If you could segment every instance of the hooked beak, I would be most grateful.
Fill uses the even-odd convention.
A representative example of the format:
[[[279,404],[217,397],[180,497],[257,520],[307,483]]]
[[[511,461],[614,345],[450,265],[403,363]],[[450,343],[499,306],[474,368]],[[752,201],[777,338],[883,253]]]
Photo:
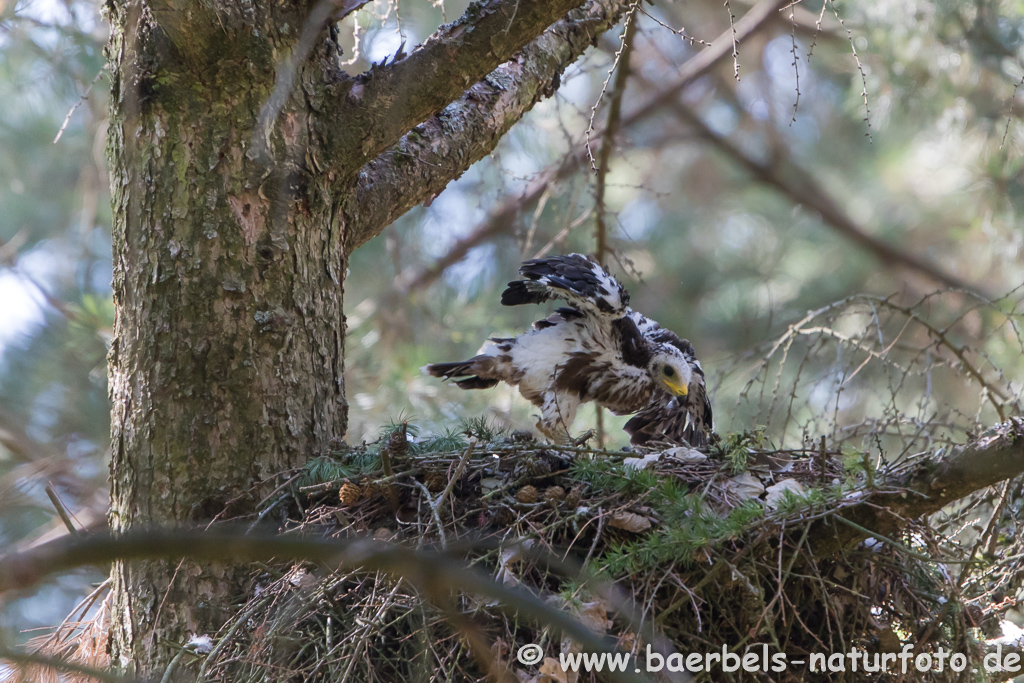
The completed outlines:
[[[664,383],[671,392],[676,396],[686,396],[688,393],[688,388],[687,384],[672,381],[666,378],[665,377]]]

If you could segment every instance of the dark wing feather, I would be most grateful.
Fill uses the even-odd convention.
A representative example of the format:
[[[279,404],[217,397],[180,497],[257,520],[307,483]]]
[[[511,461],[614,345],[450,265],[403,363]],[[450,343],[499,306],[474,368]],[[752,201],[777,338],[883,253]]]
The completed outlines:
[[[611,316],[617,318],[626,314],[628,310],[629,296],[624,287],[600,265],[579,254],[572,254],[524,261],[519,272],[526,279],[511,282],[502,294],[501,303],[508,306],[540,303],[557,298],[565,300],[573,307],[587,313]]]
[[[619,351],[624,362],[632,366],[646,369],[652,357],[650,346],[643,336],[632,318],[628,316],[624,316],[613,321],[612,327],[618,335]]]
[[[679,349],[690,364],[693,374],[690,393],[684,397],[674,397],[663,391],[656,392],[648,406],[642,410],[627,422],[624,428],[631,436],[631,444],[642,445],[650,441],[666,440],[690,445],[695,448],[706,448],[713,426],[713,412],[706,390],[704,372],[691,343],[653,321],[633,311],[630,316],[650,344],[669,344]]]
[[[670,330],[662,327],[659,323],[648,318],[639,312],[630,310],[628,314],[637,326],[640,332],[650,344],[655,345],[664,343],[673,345],[681,351],[690,361],[696,361],[696,353],[689,340],[680,338],[677,334]]]
[[[712,429],[712,410],[703,383],[685,397],[674,397],[663,391],[656,393],[649,405],[631,418],[624,427],[625,431],[630,434],[632,445],[644,445],[652,441],[669,441],[682,444],[686,444],[699,449],[707,447]]]

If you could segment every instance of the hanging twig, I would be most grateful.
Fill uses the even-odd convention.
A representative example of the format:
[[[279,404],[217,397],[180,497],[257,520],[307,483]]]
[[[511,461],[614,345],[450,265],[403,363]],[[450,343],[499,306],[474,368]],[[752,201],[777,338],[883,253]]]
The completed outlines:
[[[99,72],[89,85],[78,101],[73,105],[67,114],[60,128],[53,141],[55,145],[61,138],[70,121],[73,114],[88,98],[94,86],[103,75],[105,71],[105,67],[99,71]]]
[[[1024,76],[1022,76],[1020,80],[1015,84],[1010,100],[1010,106],[1004,131],[1000,142],[999,149],[1003,147],[1007,138],[1010,124],[1013,116],[1013,106],[1016,96],[1016,94],[1021,85],[1024,85]]]
[[[623,96],[629,76],[631,54],[636,22],[628,22],[623,30],[619,55],[619,67],[613,88],[609,110],[600,151],[598,157],[595,196],[596,227],[595,236],[596,242],[595,257],[600,265],[606,265],[607,243],[607,226],[605,216],[606,210],[605,201],[606,179],[615,137],[618,131],[621,118],[621,108]]]
[[[735,19],[735,16],[731,8],[730,0],[724,0],[724,5],[729,15],[729,21],[732,38],[732,51],[731,55],[733,59],[734,67],[734,77],[737,82],[741,79],[739,73],[740,67],[738,59],[738,43]]]
[[[796,95],[793,107],[793,112],[790,125],[796,122],[801,92],[800,87],[799,57],[797,49],[796,31],[797,25],[795,15],[795,3],[790,5],[791,37],[791,50],[793,58],[792,65],[794,69]]]
[[[871,133],[870,112],[866,77],[866,73],[857,51],[852,33],[845,23],[838,11],[833,0],[827,0],[831,7],[836,18],[847,34],[848,39],[854,59],[862,80],[862,92],[861,94],[865,109],[866,114],[864,120],[866,127],[865,135],[869,138],[869,142],[873,142]]]
[[[592,108],[588,126],[585,133],[586,141],[585,149],[592,168],[596,173],[598,169],[597,163],[593,155],[591,141],[597,112],[606,93],[613,74],[627,51],[627,36],[631,34],[631,27],[634,22],[636,13],[641,0],[636,0],[627,11],[624,23],[624,28],[620,38],[620,46],[615,54],[613,62],[602,85],[601,90]]]

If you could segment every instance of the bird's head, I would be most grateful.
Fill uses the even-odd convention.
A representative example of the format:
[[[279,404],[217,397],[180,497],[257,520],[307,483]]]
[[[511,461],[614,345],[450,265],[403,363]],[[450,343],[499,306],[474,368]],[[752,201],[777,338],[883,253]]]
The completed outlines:
[[[653,355],[648,367],[648,371],[653,380],[662,386],[674,396],[686,396],[693,377],[692,369],[687,359],[679,349],[669,344],[664,344],[659,346]]]

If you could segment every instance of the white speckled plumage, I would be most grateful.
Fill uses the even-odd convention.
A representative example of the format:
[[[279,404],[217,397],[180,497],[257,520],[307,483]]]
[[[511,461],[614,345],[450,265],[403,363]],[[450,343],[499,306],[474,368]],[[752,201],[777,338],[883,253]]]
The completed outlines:
[[[565,441],[580,404],[593,400],[617,414],[638,413],[625,425],[634,443],[664,440],[704,447],[711,430],[711,408],[706,396],[704,375],[690,343],[629,307],[629,295],[623,286],[603,268],[579,253],[523,262],[519,272],[525,279],[511,282],[501,296],[503,305],[516,305],[562,299],[570,305],[535,323],[532,330],[512,338],[494,338],[485,343],[476,357],[463,362],[430,364],[423,369],[434,376],[452,379],[463,388],[488,388],[502,381],[519,388],[521,394],[542,410],[537,428],[554,441]]]

